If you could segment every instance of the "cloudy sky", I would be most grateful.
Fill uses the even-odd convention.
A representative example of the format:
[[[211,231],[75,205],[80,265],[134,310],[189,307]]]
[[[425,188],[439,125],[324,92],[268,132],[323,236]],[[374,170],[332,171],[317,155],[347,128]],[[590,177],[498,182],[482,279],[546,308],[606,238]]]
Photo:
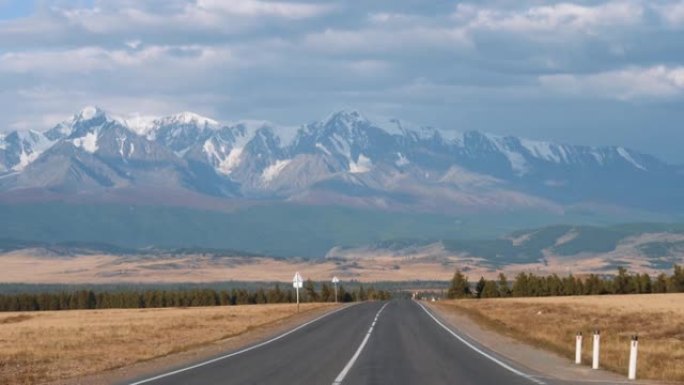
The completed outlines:
[[[45,1],[0,0],[0,131],[30,128],[44,130],[91,103],[119,114],[162,115],[189,109],[221,120],[264,119],[290,126],[322,118],[334,110],[352,107],[375,119],[392,117],[449,130],[476,130],[570,143],[627,145],[673,162],[684,163],[684,1],[661,0],[585,2],[505,1],[375,0],[371,1],[161,0]]]

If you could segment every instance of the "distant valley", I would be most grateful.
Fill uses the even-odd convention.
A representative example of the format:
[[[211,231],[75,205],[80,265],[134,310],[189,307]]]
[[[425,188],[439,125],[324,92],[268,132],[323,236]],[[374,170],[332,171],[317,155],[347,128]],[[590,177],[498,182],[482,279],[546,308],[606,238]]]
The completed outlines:
[[[192,248],[175,249],[165,248],[123,249],[109,245],[78,243],[49,244],[34,242],[0,241],[0,259],[4,267],[0,274],[0,282],[39,284],[53,283],[72,284],[99,283],[167,283],[227,281],[289,281],[292,271],[298,271],[315,280],[326,280],[335,275],[343,279],[364,282],[393,281],[446,281],[458,267],[473,279],[483,276],[494,280],[500,271],[512,276],[525,270],[541,274],[614,274],[620,266],[634,272],[654,274],[671,273],[673,265],[684,263],[684,225],[633,224],[601,227],[581,226],[552,226],[516,232],[494,239],[395,240],[354,247],[332,247],[324,256],[309,258],[295,257],[283,258],[231,250]]]

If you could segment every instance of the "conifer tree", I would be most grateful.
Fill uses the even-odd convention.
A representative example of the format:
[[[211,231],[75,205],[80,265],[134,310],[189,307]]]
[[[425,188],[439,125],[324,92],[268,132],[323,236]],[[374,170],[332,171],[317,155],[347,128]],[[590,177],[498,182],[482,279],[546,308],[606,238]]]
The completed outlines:
[[[364,289],[363,285],[359,285],[359,287],[355,292],[355,300],[358,301],[364,301],[368,299],[366,293],[365,289]]]
[[[505,273],[500,273],[498,279],[498,286],[499,296],[502,297],[509,297],[511,294],[511,292],[507,278],[504,274]]]
[[[576,294],[577,289],[577,285],[575,277],[571,274],[562,279],[562,294],[566,296],[571,296]]]
[[[304,283],[303,287],[306,297],[306,301],[311,302],[316,302],[319,300],[318,295],[316,292],[314,284],[312,280],[311,279],[307,279]]]
[[[671,292],[684,292],[684,267],[674,264],[673,270],[674,270],[673,274],[670,280],[668,291]]]
[[[467,277],[464,276],[459,269],[457,269],[451,281],[450,286],[447,293],[448,298],[463,298],[470,295],[470,289]]]
[[[500,296],[500,294],[497,282],[493,281],[485,281],[482,291],[481,298],[496,298]]]
[[[627,273],[626,269],[623,267],[618,267],[618,273],[613,281],[613,289],[615,294],[625,294],[630,293],[631,277]]]
[[[484,289],[486,282],[486,280],[481,275],[481,277],[477,284],[476,285],[476,294],[477,298],[481,298],[482,297],[482,293]]]
[[[668,278],[666,274],[664,273],[660,273],[656,278],[653,284],[652,292],[655,293],[667,293],[668,291]]]
[[[512,291],[512,295],[516,297],[522,297],[529,296],[530,294],[529,282],[529,278],[527,274],[521,271],[516,277],[513,284]]]
[[[652,293],[652,284],[651,277],[646,273],[640,274],[642,275],[637,274],[635,281],[637,282],[637,293],[644,294]]]
[[[320,300],[323,302],[334,302],[334,294],[330,287],[327,283],[323,283],[321,289]]]

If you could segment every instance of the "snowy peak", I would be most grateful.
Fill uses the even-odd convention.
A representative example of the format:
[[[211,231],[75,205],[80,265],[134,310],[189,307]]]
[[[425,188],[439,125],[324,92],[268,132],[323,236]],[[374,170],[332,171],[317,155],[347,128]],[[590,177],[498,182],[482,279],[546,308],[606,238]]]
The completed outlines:
[[[68,143],[81,150],[92,154],[97,153],[109,158],[114,157],[126,160],[132,156],[136,147],[135,142],[143,139],[137,132],[145,122],[143,118],[131,121],[108,113],[99,107],[88,106],[73,115],[72,119],[63,122],[45,133],[46,137],[55,142],[59,141]],[[142,150],[143,146],[139,144],[138,148]]]
[[[355,110],[340,110],[329,115],[322,123],[326,126],[339,124],[347,127],[359,124],[370,124],[369,120],[362,115],[359,111]]]
[[[235,145],[239,147],[244,147],[244,145],[255,137],[257,133],[262,130],[267,130],[269,126],[265,123],[261,124],[257,123],[239,122],[229,127],[230,132],[231,132],[235,142]]]
[[[109,114],[102,108],[95,106],[87,106],[74,114],[72,118],[59,124],[45,133],[46,137],[52,140],[56,140],[69,137],[82,136],[91,131],[96,127],[108,126],[107,123],[115,123],[125,128],[134,134],[144,136],[151,140],[155,140],[161,131],[167,139],[195,135],[208,129],[215,130],[220,128],[220,123],[214,120],[192,112],[183,112],[161,118],[136,114],[126,117],[116,116]]]
[[[25,131],[14,131],[10,133],[3,138],[6,144],[26,145],[30,145],[38,143],[45,140],[44,135],[38,131],[30,130]]]
[[[215,120],[205,117],[195,113],[186,111],[180,113],[165,117],[156,120],[154,124],[158,126],[179,125],[191,125],[199,127],[213,128],[214,129],[219,127],[220,123]]]
[[[340,142],[342,139],[350,144],[353,143],[366,142],[371,137],[380,135],[390,139],[391,134],[386,130],[375,124],[366,118],[357,111],[353,110],[344,110],[332,114],[323,120],[312,123],[304,127],[299,133],[299,137],[312,137],[317,140],[330,141],[330,140]]]
[[[331,114],[323,120],[309,124],[300,130],[299,137],[307,136],[315,138],[317,141],[335,137],[338,142],[341,138],[347,141],[352,141],[360,136],[366,135],[367,130],[374,128],[380,131],[380,128],[372,126],[374,124],[357,111],[353,110],[343,110]]]
[[[564,146],[544,141],[537,141],[525,139],[520,139],[520,145],[534,157],[551,162],[558,163],[564,163],[568,162],[568,153]]]
[[[150,127],[137,131],[142,134],[149,140],[155,141],[169,148],[181,156],[186,153],[189,149],[201,142],[205,141],[217,130],[221,128],[220,123],[212,119],[190,112],[180,113],[160,118],[153,121]]]
[[[461,149],[464,154],[473,159],[489,159],[493,156],[506,160],[510,170],[519,177],[531,174],[545,173],[550,174],[559,171],[558,167],[563,167],[566,171],[568,166],[583,168],[604,168],[612,170],[627,169],[634,171],[646,171],[651,163],[662,163],[652,158],[631,150],[620,147],[598,147],[557,144],[544,141],[538,141],[508,136],[500,136],[471,131],[465,133]]]
[[[110,116],[101,108],[94,106],[85,107],[75,114],[70,122],[63,122],[72,128],[71,136],[76,131],[88,131],[93,127],[100,127],[108,123],[117,123],[122,124],[121,120],[115,117]]]
[[[62,122],[51,129],[45,132],[45,136],[49,139],[53,141],[73,136],[76,131],[81,132],[77,135],[81,136],[90,131],[92,127],[99,127],[104,125],[105,123],[118,121],[118,119],[111,117],[101,108],[94,106],[86,106],[77,113],[73,115],[71,119]]]
[[[477,131],[466,131],[463,136],[463,146],[467,149],[477,152],[484,151],[495,151],[497,147],[494,142],[498,139],[496,137]]]
[[[32,130],[26,131],[14,131],[6,135],[0,137],[0,172],[11,171],[21,171],[39,156],[43,152],[49,148],[53,143],[41,133]]]
[[[429,126],[422,126],[412,129],[407,129],[404,134],[406,137],[416,142],[431,142],[439,144],[445,143],[443,131],[437,129]]]
[[[273,129],[269,123],[264,121],[243,121],[230,126],[224,126],[207,137],[202,144],[202,153],[211,166],[221,175],[229,176],[241,166],[246,167],[251,162],[242,162],[246,159],[253,159],[262,168],[267,167],[270,161],[275,161],[274,154],[279,154],[281,150],[279,138],[275,134]]]
[[[121,119],[122,125],[126,127],[130,131],[138,135],[143,136],[147,136],[150,132],[154,130],[156,121],[159,119],[154,116],[146,116],[138,114],[134,114]]]
[[[103,117],[105,114],[104,110],[96,106],[87,106],[82,109],[78,113],[74,115],[73,121],[85,121],[97,118]]]

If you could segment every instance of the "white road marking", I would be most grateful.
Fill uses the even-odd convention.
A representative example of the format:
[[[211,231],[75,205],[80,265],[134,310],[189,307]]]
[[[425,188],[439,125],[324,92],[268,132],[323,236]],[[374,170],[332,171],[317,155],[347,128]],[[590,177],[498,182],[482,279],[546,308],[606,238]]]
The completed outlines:
[[[358,358],[368,341],[372,333],[373,329],[376,324],[381,313],[384,309],[389,303],[385,303],[376,314],[374,319],[367,333],[362,342],[359,346],[355,353],[343,369],[338,375],[332,384],[333,385],[337,385],[341,384],[348,373]]]
[[[330,312],[303,324],[280,335],[271,339],[249,347],[229,354],[205,361],[191,366],[166,373],[157,376],[132,383],[128,385],[138,385],[148,383],[180,373],[204,366],[241,354],[248,352],[281,339],[307,326],[333,314],[350,307],[351,306],[346,306]]]
[[[518,370],[509,365],[495,357],[487,353],[466,340],[457,334],[452,330],[440,321],[429,311],[421,304],[419,302],[418,304],[434,321],[457,339],[470,348],[476,352],[487,358],[493,362],[513,373],[529,380],[537,384],[541,385],[545,385],[545,382],[542,381]]]

